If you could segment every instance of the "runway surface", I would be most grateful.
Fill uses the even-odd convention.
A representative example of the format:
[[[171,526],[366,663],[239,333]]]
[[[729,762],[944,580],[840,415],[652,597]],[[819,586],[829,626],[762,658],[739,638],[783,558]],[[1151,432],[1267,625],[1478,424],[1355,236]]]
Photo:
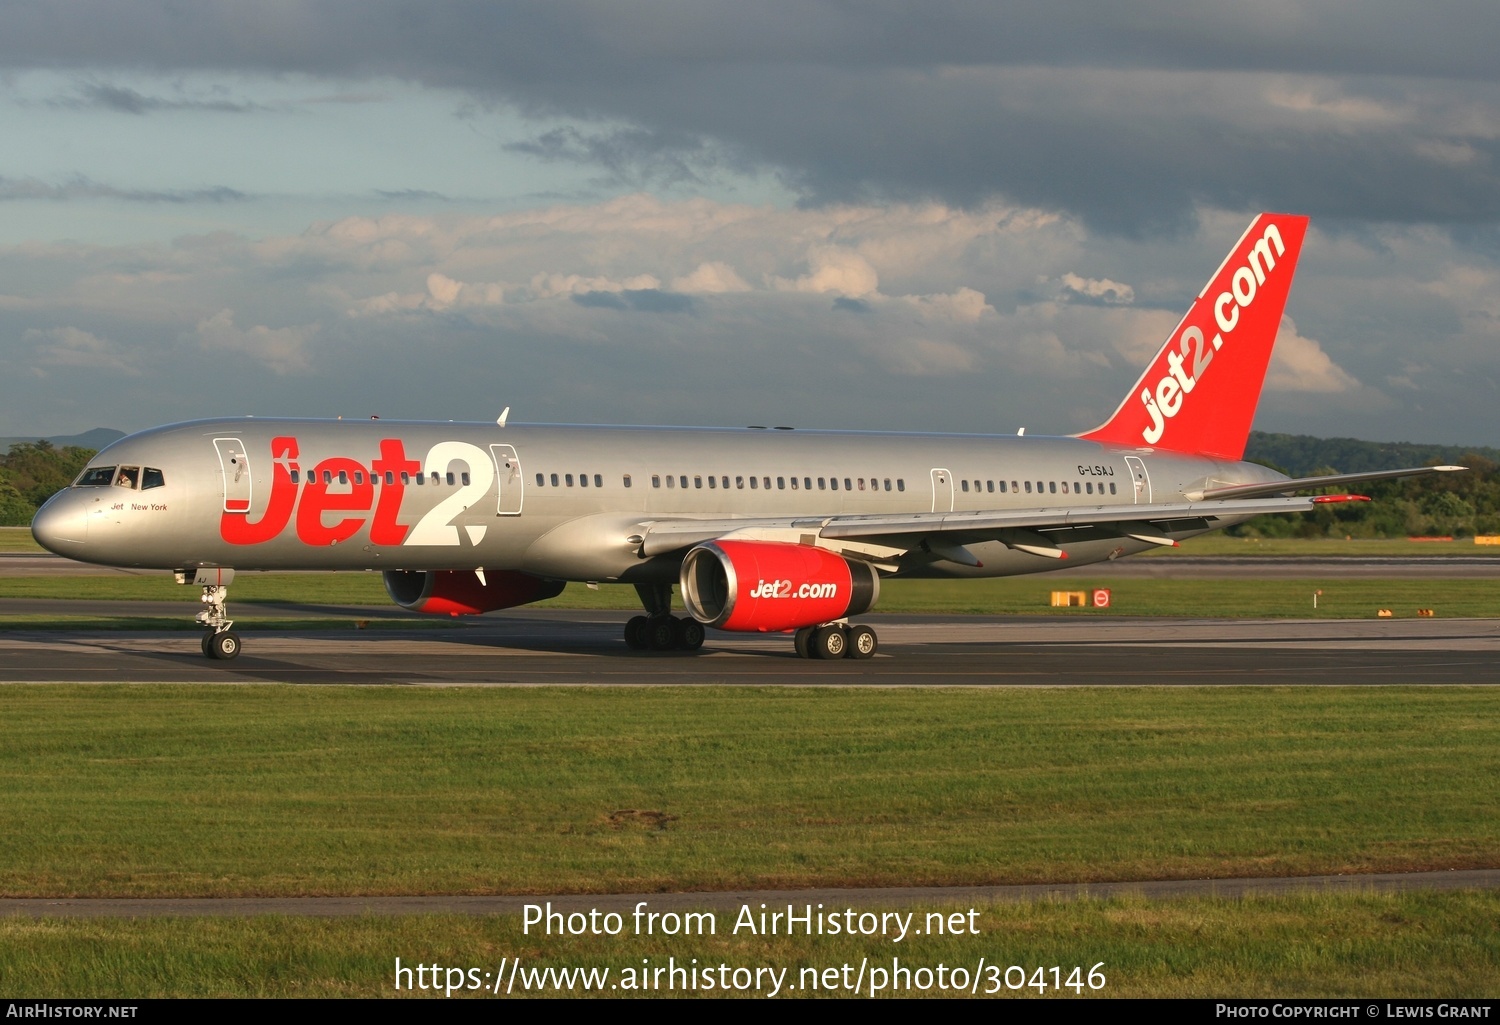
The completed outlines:
[[[1395,892],[1418,890],[1492,889],[1500,886],[1500,870],[1466,870],[1460,871],[1355,875],[988,886],[783,890],[577,895],[221,898],[0,898],[0,916],[103,918],[212,916],[221,917],[279,914],[313,917],[414,914],[521,915],[525,905],[552,903],[552,910],[562,913],[595,910],[628,914],[644,901],[648,911],[735,910],[742,906],[824,905],[825,909],[935,907],[1135,895],[1155,900],[1200,897],[1235,899],[1251,895],[1278,895],[1303,892]]]
[[[881,654],[872,660],[809,661],[795,658],[789,637],[711,633],[701,653],[629,652],[620,638],[628,613],[605,611],[515,610],[442,627],[280,631],[244,624],[245,655],[226,663],[203,658],[197,632],[118,632],[8,631],[0,634],[0,682],[397,684],[422,686],[641,685],[871,686],[1023,686],[1500,684],[1500,619],[1330,621],[940,616],[891,615],[862,617],[880,633]],[[400,611],[322,607],[287,607],[296,614],[403,615]],[[106,603],[113,615],[160,614],[161,603]],[[55,603],[10,599],[0,601],[0,613],[35,612]],[[58,603],[81,613],[91,603]],[[277,607],[257,606],[260,615]]]

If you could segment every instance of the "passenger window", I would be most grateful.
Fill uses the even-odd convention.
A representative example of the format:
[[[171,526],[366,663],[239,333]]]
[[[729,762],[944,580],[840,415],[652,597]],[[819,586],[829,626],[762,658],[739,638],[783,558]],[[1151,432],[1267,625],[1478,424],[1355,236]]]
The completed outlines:
[[[1109,482],[1109,492],[1112,496],[1116,494],[1116,486],[1114,482]]]
[[[552,473],[550,476],[550,485],[554,487],[559,486],[559,475],[556,473]]]
[[[749,480],[751,489],[756,489],[758,486],[758,479],[752,476]]]
[[[769,490],[771,487],[771,481],[769,476],[767,476],[762,478],[763,484],[764,489]]]
[[[1028,481],[1025,484],[1025,492],[1028,494],[1032,493],[1032,482]]]
[[[1093,494],[1093,482],[1086,482],[1085,484],[1086,494]]]
[[[460,481],[462,485],[466,487],[470,485],[471,481],[471,477],[469,472],[463,472],[460,476]]]
[[[299,483],[300,472],[297,468],[290,471],[290,479],[293,484]]]
[[[354,474],[354,483],[361,486],[364,482],[364,476],[362,471],[356,471]]]
[[[441,478],[438,471],[432,471],[431,475],[432,479],[432,483],[435,487],[441,483]],[[451,483],[451,473],[449,482]]]
[[[348,473],[344,470],[340,470],[338,474],[338,482],[342,485],[347,485],[349,482]]]
[[[653,488],[661,488],[661,482],[660,475],[652,475],[652,484]]]
[[[86,470],[79,476],[75,486],[108,486],[113,483],[115,466],[99,467]]]
[[[597,488],[602,488],[602,474],[594,474],[594,486]]]
[[[825,478],[817,478],[817,485],[819,490],[825,490]]]
[[[711,489],[716,489],[717,483],[716,476],[710,475],[707,479],[708,483],[708,487]]]
[[[850,478],[844,478],[844,487],[846,491],[852,490],[851,482]]]
[[[897,489],[900,493],[905,491],[904,479],[897,479]]]
[[[400,475],[401,482],[404,486],[410,484],[410,474],[406,471],[402,471]],[[539,473],[538,477],[540,482],[541,475]]]
[[[804,490],[812,490],[812,478],[808,477],[803,477]]]
[[[863,491],[865,490],[865,480],[866,479],[862,478],[857,479],[858,490]]]
[[[969,492],[969,481],[965,479],[961,481],[961,491],[965,493]]]
[[[322,474],[322,481],[325,486],[332,483],[332,473],[328,470],[324,470]]]
[[[426,476],[422,473],[416,474],[414,479],[417,486],[425,486],[426,480]],[[554,483],[555,485],[555,478]]]
[[[722,489],[728,490],[730,486],[729,477],[723,474],[720,478]]]
[[[799,480],[795,477],[790,477],[790,485],[792,490],[799,490]]]
[[[536,473],[536,482],[537,486],[544,486],[544,475],[541,473]],[[403,473],[403,478],[405,476]]]
[[[669,489],[675,487],[676,482],[676,478],[671,475],[666,475],[666,485]]]
[[[839,489],[839,483],[837,478],[830,478],[829,481],[830,485],[830,489],[836,491]]]
[[[625,474],[622,479],[624,488],[630,488],[632,485],[631,475]]]
[[[455,483],[455,474],[451,471],[447,471],[444,478],[448,486],[453,486]],[[434,476],[436,477],[438,473],[434,472]]]
[[[1007,482],[1002,479],[999,483],[999,490],[1001,494],[1007,493]]]
[[[589,487],[589,474],[579,474],[579,487]]]
[[[701,475],[695,475],[693,479],[695,489],[701,489],[703,486],[703,481]]]
[[[681,487],[685,489],[688,487],[688,479],[686,475],[681,475],[679,479]]]
[[[1057,490],[1056,482],[1050,482],[1049,492],[1056,494]]]
[[[163,472],[159,469],[148,467],[144,469],[141,487],[142,491],[164,486],[164,477]]]
[[[785,479],[786,478],[778,476],[777,479],[777,490],[785,490],[786,486]]]
[[[745,485],[744,484],[744,478],[741,476],[736,476],[735,480],[736,488],[739,489],[743,489]]]
[[[891,491],[892,485],[891,480],[887,478],[883,483],[885,492]]]

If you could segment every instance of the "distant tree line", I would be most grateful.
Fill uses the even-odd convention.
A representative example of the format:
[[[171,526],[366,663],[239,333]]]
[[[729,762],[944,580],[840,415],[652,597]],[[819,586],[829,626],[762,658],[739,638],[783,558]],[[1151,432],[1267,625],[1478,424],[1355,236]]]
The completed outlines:
[[[1445,535],[1460,537],[1500,533],[1500,450],[1330,439],[1253,432],[1245,457],[1297,477],[1447,463],[1472,467],[1469,473],[1437,475],[1376,483],[1349,490],[1372,497],[1373,502],[1333,504],[1296,516],[1263,516],[1231,529],[1230,533],[1247,536],[1359,537],[1364,538]],[[14,444],[0,459],[0,525],[27,525],[44,500],[76,478],[96,450],[71,446],[59,448],[44,440]]]
[[[7,454],[0,456],[0,526],[29,525],[37,509],[50,496],[73,481],[97,450],[70,446],[59,449],[46,440],[12,444]]]
[[[1500,450],[1490,448],[1370,442],[1344,438],[1324,439],[1306,436],[1253,432],[1247,445],[1246,458],[1297,477],[1444,464],[1470,466],[1469,472],[1378,482],[1339,490],[1370,496],[1372,502],[1331,504],[1297,516],[1262,516],[1227,531],[1236,535],[1276,537],[1348,537],[1367,538],[1444,535],[1459,537],[1500,533]]]

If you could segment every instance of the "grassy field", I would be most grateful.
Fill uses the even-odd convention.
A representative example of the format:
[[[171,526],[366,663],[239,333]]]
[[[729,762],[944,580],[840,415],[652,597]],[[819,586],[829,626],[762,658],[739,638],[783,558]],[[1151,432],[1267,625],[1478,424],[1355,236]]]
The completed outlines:
[[[918,885],[1334,873],[1500,865],[1500,693],[1486,688],[1009,690],[565,689],[20,686],[4,688],[7,739],[0,752],[0,830],[0,894],[15,896],[331,894],[635,891],[826,885]]]
[[[1437,618],[1500,616],[1500,579],[1344,578],[1289,580],[1226,579],[1218,580],[1117,579],[1113,581],[1032,576],[970,581],[893,580],[884,582],[876,613],[1010,614],[1080,616],[1176,616],[1248,618],[1286,617],[1340,619],[1374,618],[1378,609],[1389,608],[1399,618],[1414,617],[1419,609],[1433,609]],[[231,609],[249,614],[257,603],[274,603],[390,606],[379,575],[366,573],[339,574],[244,574],[237,577],[230,594]],[[0,598],[37,598],[179,602],[185,612],[196,605],[197,590],[174,584],[170,577],[105,576],[101,577],[0,577]],[[573,583],[556,599],[536,604],[536,608],[640,610],[633,588],[609,584],[596,591]],[[1111,608],[1052,608],[1048,602],[1053,589],[1087,590],[1102,583],[1112,588]],[[161,619],[164,628],[184,619],[180,615]],[[1312,609],[1313,591],[1321,591],[1317,610]]]
[[[504,968],[503,958],[520,958],[524,967],[609,968],[605,995],[629,995],[609,988],[648,960],[738,968],[787,969],[782,996],[806,996],[812,977],[801,970],[860,965],[890,969],[893,957],[909,968],[962,967],[973,974],[981,957],[1001,967],[1001,977],[982,974],[979,991],[998,986],[995,996],[1076,998],[1075,990],[1006,989],[1004,968],[1050,966],[1081,967],[1082,996],[1163,997],[1487,997],[1500,992],[1500,893],[1457,893],[1302,895],[1234,901],[1199,899],[1154,903],[1131,899],[980,905],[979,936],[909,938],[900,945],[872,939],[732,936],[732,914],[721,913],[716,936],[687,939],[524,936],[516,917],[410,916],[406,917],[80,920],[0,919],[0,990],[12,998],[113,996],[124,997],[444,996],[431,990],[395,993],[394,960],[492,971]],[[1084,979],[1099,961],[1103,987],[1092,992]],[[579,987],[535,995],[585,995]],[[525,994],[526,976],[520,974],[515,994]],[[493,996],[458,989],[453,996]]]

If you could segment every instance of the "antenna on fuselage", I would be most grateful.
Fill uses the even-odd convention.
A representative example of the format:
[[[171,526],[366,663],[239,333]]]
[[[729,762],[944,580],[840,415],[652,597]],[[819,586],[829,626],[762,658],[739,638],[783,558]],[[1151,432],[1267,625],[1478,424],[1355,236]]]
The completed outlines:
[[[1017,436],[1024,436],[1026,428],[1022,427],[1018,429]]]
[[[506,426],[506,422],[511,409],[507,405],[503,410],[496,422],[498,426],[502,428]]]

